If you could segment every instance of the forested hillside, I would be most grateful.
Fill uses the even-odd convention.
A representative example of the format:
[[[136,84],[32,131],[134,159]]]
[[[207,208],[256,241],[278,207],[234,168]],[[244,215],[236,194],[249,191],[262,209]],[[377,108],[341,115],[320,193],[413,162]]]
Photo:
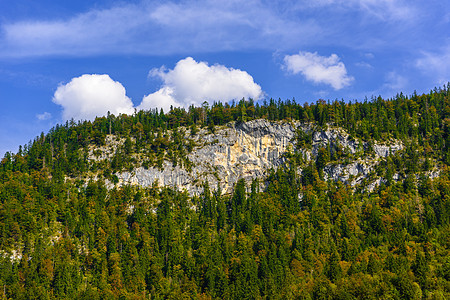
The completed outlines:
[[[175,108],[166,113],[159,111],[140,111],[130,116],[125,115],[100,117],[93,122],[70,122],[57,126],[21,148],[18,153],[7,153],[0,163],[0,296],[9,299],[155,299],[248,299],[447,299],[450,295],[450,84],[426,94],[406,96],[401,93],[392,99],[375,98],[361,102],[334,101],[299,104],[292,100],[270,100],[261,104],[246,99],[230,104],[217,103],[186,109]],[[295,148],[285,153],[282,166],[267,171],[267,178],[256,178],[250,183],[240,178],[230,193],[222,193],[222,187],[200,182],[203,192],[192,196],[185,191],[159,186],[144,187],[118,184],[118,172],[130,170],[138,166],[163,168],[165,160],[188,169],[193,167],[188,155],[196,146],[194,139],[185,138],[187,131],[192,138],[202,130],[215,131],[230,122],[242,123],[257,119],[300,123],[320,129],[332,126],[342,128],[355,140],[364,141],[367,146],[359,155],[371,155],[371,144],[401,141],[403,149],[379,159],[372,176],[380,179],[377,186],[367,190],[365,181],[355,186],[327,178],[324,170],[331,165],[356,159],[355,155],[338,148],[321,147],[316,155],[307,160],[302,151],[312,145],[311,136],[299,131],[292,142]],[[113,136],[117,144],[114,152],[107,155],[102,150]]]

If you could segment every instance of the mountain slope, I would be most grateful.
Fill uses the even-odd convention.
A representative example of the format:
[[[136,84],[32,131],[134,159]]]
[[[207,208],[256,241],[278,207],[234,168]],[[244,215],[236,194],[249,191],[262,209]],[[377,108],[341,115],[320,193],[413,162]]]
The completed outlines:
[[[367,156],[369,144],[363,141],[351,140],[347,132],[339,128],[329,129],[323,129],[311,124],[303,124],[299,122],[271,121],[261,119],[240,123],[230,123],[220,128],[216,128],[214,134],[204,128],[192,137],[190,130],[181,129],[184,133],[183,139],[192,139],[194,146],[191,152],[187,156],[187,160],[191,163],[186,167],[175,165],[169,161],[165,161],[161,168],[136,166],[131,172],[119,172],[115,174],[118,178],[118,184],[134,184],[142,186],[151,186],[156,183],[161,186],[168,186],[181,190],[186,189],[191,196],[201,194],[203,182],[208,181],[209,186],[214,187],[220,186],[223,193],[230,193],[239,178],[244,178],[248,184],[254,179],[258,178],[262,179],[266,177],[271,169],[275,169],[287,161],[286,155],[295,154],[302,156],[304,164],[316,159],[319,149],[324,148],[331,149],[331,156],[337,151],[345,152],[353,156],[351,161],[344,162],[341,158],[325,166],[325,179],[330,178],[350,183],[354,185],[366,177],[378,163],[380,158],[384,158],[403,148],[401,142],[393,140],[388,144],[373,143],[371,156]],[[310,137],[310,142],[301,146],[295,144],[300,133]],[[108,156],[100,157],[90,156],[94,161],[109,160]],[[114,142],[108,142],[106,148],[110,147],[112,153],[117,146]],[[114,137],[110,137],[106,140],[114,141]],[[301,174],[301,165],[297,170]],[[99,150],[93,147],[92,152]],[[352,180],[348,181],[351,174]]]
[[[300,105],[289,101],[259,105],[247,100],[231,106],[217,103],[210,108],[175,109],[165,115],[155,111],[139,112],[132,116],[107,116],[92,122],[68,122],[39,137],[15,154],[7,153],[0,164],[0,287],[1,297],[19,299],[185,298],[218,299],[254,298],[263,299],[302,298],[306,299],[341,298],[444,299],[450,297],[450,174],[448,170],[450,147],[450,91],[447,87],[422,95],[402,96],[387,100],[379,98],[364,103],[322,102]]]

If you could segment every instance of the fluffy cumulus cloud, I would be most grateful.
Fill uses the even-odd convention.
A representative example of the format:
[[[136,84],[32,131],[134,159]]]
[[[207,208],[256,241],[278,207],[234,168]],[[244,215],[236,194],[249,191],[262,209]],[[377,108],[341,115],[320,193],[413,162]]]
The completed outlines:
[[[244,71],[238,69],[228,68],[222,65],[209,65],[205,62],[198,62],[189,57],[179,61],[174,68],[169,70],[164,67],[153,69],[149,72],[149,76],[161,79],[163,83],[159,90],[144,97],[141,103],[136,109],[142,109],[163,108],[167,113],[171,106],[188,108],[191,104],[199,106],[205,101],[229,101],[235,99],[248,98],[259,99],[263,94],[261,87],[255,83],[251,75]],[[125,89],[121,83],[113,80],[108,75],[86,74],[79,77],[73,78],[69,83],[60,85],[54,94],[53,102],[63,107],[63,119],[68,120],[72,119],[79,120],[92,120],[96,117],[106,115],[108,111],[114,115],[123,114],[133,114],[134,108],[131,99],[127,97]],[[45,113],[37,116],[41,121],[49,116]]]
[[[238,69],[229,68],[218,64],[209,66],[207,62],[197,62],[192,57],[188,57],[179,61],[173,69],[168,70],[164,67],[150,71],[149,76],[160,78],[163,82],[161,89],[144,97],[138,109],[162,108],[167,112],[171,105],[175,107],[187,107],[192,104],[196,105],[200,105],[205,101],[229,101],[234,99],[249,98],[257,99],[261,97],[263,93],[260,86],[254,82],[253,77],[246,72]]]
[[[130,114],[134,112],[132,101],[126,95],[126,91],[122,84],[111,79],[108,75],[86,74],[79,77],[73,78],[69,83],[59,86],[54,94],[53,102],[63,107],[63,118],[66,120],[72,119],[79,120],[93,120],[97,116],[102,116],[106,115],[108,111],[113,114]]]
[[[330,85],[336,90],[342,89],[344,87],[350,85],[354,78],[348,75],[345,65],[340,60],[336,54],[333,54],[328,57],[318,55],[317,53],[305,52],[300,51],[298,54],[290,55],[286,55],[284,58],[284,68],[293,74],[302,74],[306,79],[315,83],[322,83]]]

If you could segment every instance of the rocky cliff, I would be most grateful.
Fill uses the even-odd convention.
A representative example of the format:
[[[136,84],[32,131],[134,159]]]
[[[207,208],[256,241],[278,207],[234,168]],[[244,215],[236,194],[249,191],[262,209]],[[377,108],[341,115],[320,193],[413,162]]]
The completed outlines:
[[[257,178],[264,179],[270,169],[279,167],[284,161],[286,152],[299,151],[306,161],[315,159],[320,148],[339,149],[352,157],[341,162],[328,164],[324,170],[325,179],[338,180],[355,185],[368,176],[381,157],[385,157],[401,149],[403,144],[393,140],[389,145],[373,144],[371,156],[365,155],[370,144],[352,138],[349,134],[340,128],[318,128],[312,125],[295,122],[273,122],[263,119],[241,123],[231,123],[226,126],[218,128],[212,133],[205,129],[201,129],[193,138],[196,146],[187,156],[193,167],[189,170],[178,165],[174,167],[171,162],[165,161],[162,168],[138,166],[131,171],[116,173],[120,184],[127,184],[149,186],[156,184],[162,186],[168,186],[187,191],[191,195],[201,193],[203,184],[206,180],[213,190],[219,183],[223,193],[230,192],[238,179],[243,178],[247,181]],[[299,131],[310,138],[310,143],[302,148],[296,150],[295,139]],[[108,152],[102,149],[102,158],[108,157]],[[185,132],[185,138],[189,138],[189,132]],[[108,138],[118,144],[117,139]],[[301,173],[301,168],[297,171]]]

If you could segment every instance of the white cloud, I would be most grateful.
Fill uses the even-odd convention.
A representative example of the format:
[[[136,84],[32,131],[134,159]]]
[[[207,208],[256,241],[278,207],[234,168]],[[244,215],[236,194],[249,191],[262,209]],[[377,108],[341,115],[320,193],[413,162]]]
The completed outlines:
[[[169,112],[170,106],[187,108],[191,104],[199,106],[205,101],[229,101],[235,99],[248,98],[259,99],[263,93],[260,87],[247,72],[217,64],[210,66],[205,62],[196,62],[191,56],[179,61],[173,70],[168,70],[164,67],[153,69],[149,72],[149,76],[159,78],[164,82],[159,90],[144,97],[141,103],[136,109],[163,108],[165,112]],[[125,89],[120,82],[112,80],[108,75],[86,74],[79,77],[73,78],[69,83],[60,85],[54,93],[53,102],[63,107],[63,119],[68,120],[72,118],[76,120],[94,120],[96,116],[105,116],[108,111],[114,115],[123,114],[132,114],[134,110],[133,103],[126,95]],[[47,112],[36,116],[42,121],[50,116]]]
[[[434,78],[437,82],[437,84],[445,84],[450,81],[450,45],[448,45],[437,52],[427,52],[423,53],[422,57],[416,61],[416,66],[423,71],[425,71],[429,76]]]
[[[126,95],[125,89],[121,83],[112,80],[108,75],[86,74],[79,77],[73,78],[69,83],[59,86],[54,94],[53,102],[63,107],[63,117],[66,121],[72,118],[76,120],[93,120],[97,116],[105,116],[109,110],[113,114],[132,114],[134,111],[132,102]]]
[[[419,11],[429,12],[430,8],[417,1],[393,0],[348,0],[286,1],[247,0],[217,1],[212,0],[154,1],[142,0],[131,4],[124,1],[117,2],[109,7],[101,7],[64,18],[39,18],[0,22],[0,57],[28,57],[56,55],[71,56],[86,56],[104,54],[136,54],[155,55],[178,54],[188,55],[192,53],[238,50],[247,50],[290,51],[307,46],[340,45],[363,48],[369,51],[374,51],[374,45],[392,47],[396,44],[412,43],[409,33],[425,32],[425,26],[414,26]],[[421,21],[428,14],[420,13]],[[425,39],[428,34],[422,35]]]
[[[386,74],[385,78],[385,82],[382,87],[381,90],[387,93],[398,93],[400,92],[406,87],[407,83],[407,79],[403,76],[394,71],[391,71]]]
[[[409,1],[397,0],[354,0],[354,3],[357,3],[362,9],[375,16],[383,20],[411,20],[416,16],[418,12],[414,6]]]
[[[56,54],[63,55],[81,55],[101,53],[106,51],[101,49],[114,49],[119,46],[126,47],[130,37],[133,37],[133,31],[143,24],[144,20],[144,13],[139,11],[134,5],[129,5],[102,10],[92,10],[86,13],[75,16],[66,20],[27,20],[3,25],[3,45],[1,53],[5,55],[16,56],[29,56],[52,55]]]
[[[302,1],[298,7],[321,7],[319,8],[328,7],[349,10],[358,10],[372,17],[385,21],[399,21],[397,20],[407,21],[412,19],[420,12],[411,1],[399,0],[317,0],[315,1]]]
[[[159,90],[155,92],[144,97],[141,103],[138,107],[139,110],[147,110],[153,108],[163,109],[165,113],[168,112],[171,106],[176,107],[182,107],[186,106],[181,103],[177,102],[174,97],[174,93],[173,88],[168,86],[164,86]]]
[[[354,78],[348,75],[344,63],[342,63],[337,55],[333,54],[328,57],[318,55],[317,52],[313,53],[300,51],[299,54],[287,55],[284,58],[284,67],[290,72],[294,74],[301,73],[306,79],[315,83],[322,83],[331,85],[336,90],[342,89],[344,87],[350,85]]]
[[[46,112],[45,112],[41,114],[37,114],[36,117],[36,118],[41,121],[48,120],[50,119],[52,115],[50,114],[52,113]]]
[[[147,109],[157,107],[162,108],[167,112],[171,105],[178,108],[178,106],[187,107],[192,104],[196,105],[200,105],[205,101],[229,101],[234,99],[249,98],[258,99],[263,93],[260,86],[254,82],[253,77],[246,72],[238,69],[229,68],[218,64],[210,66],[205,62],[198,62],[188,56],[187,58],[180,60],[172,70],[167,70],[164,66],[158,69],[154,69],[149,72],[149,76],[160,78],[163,82],[161,89],[144,97],[138,109]]]
[[[357,66],[363,68],[369,69],[373,69],[373,66],[370,64],[364,61],[361,61],[354,64]]]
[[[143,1],[138,4],[124,4],[106,9],[94,9],[67,19],[39,20],[28,20],[5,23],[0,27],[0,55],[19,57],[49,55],[68,55],[81,56],[105,53],[115,53],[162,54],[204,52],[243,49],[274,49],[274,45],[291,45],[307,39],[318,39],[320,30],[313,20],[309,18],[302,20],[287,18],[284,13],[272,8],[272,4],[259,1],[230,1],[220,2],[208,0],[168,2],[153,1]],[[303,39],[292,39],[294,35]]]

